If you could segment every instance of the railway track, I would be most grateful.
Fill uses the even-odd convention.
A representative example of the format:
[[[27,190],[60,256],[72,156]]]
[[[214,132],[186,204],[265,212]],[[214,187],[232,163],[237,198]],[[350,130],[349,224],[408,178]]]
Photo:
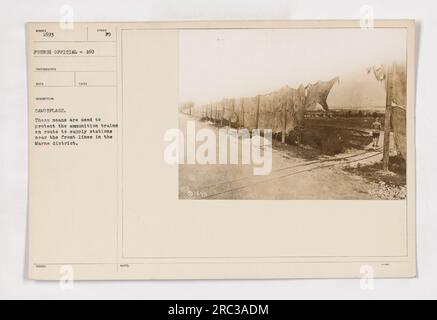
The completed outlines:
[[[256,176],[250,175],[237,179],[224,181],[199,188],[208,195],[202,198],[204,199],[213,199],[221,195],[242,190],[252,186],[285,178],[302,173],[338,165],[345,165],[361,161],[378,156],[378,155],[382,154],[381,148],[374,150],[361,152],[357,154],[347,156],[310,161],[284,167],[273,170],[268,176]]]

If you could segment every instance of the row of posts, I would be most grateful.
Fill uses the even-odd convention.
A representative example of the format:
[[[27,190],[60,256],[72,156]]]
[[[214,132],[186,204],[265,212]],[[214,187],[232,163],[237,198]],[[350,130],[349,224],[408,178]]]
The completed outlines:
[[[283,104],[282,110],[283,118],[283,129],[281,133],[281,143],[285,143],[286,134],[287,116],[287,105]],[[259,124],[260,104],[260,95],[258,95],[257,98],[256,119],[256,124],[255,128],[259,130]],[[242,102],[242,125],[244,128],[244,120],[245,122],[244,115],[244,99]],[[224,117],[223,116],[225,111],[225,107],[223,106],[222,110],[221,125],[223,125],[223,121]],[[235,106],[233,100],[232,105],[232,110],[234,111]],[[217,113],[217,107],[216,105],[215,109],[216,115]]]

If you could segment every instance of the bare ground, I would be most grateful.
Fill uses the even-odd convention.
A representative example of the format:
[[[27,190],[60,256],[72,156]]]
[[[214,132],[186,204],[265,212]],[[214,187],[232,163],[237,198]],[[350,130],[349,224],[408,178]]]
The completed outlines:
[[[266,200],[272,199],[285,200],[295,200],[316,199],[321,200],[342,199],[359,199],[363,200],[378,199],[401,199],[405,197],[405,184],[401,176],[404,171],[402,167],[394,175],[381,174],[379,168],[382,155],[379,150],[366,150],[350,149],[335,155],[324,155],[318,150],[310,146],[296,146],[273,141],[273,164],[272,174],[265,176],[253,176],[253,165],[211,165],[187,164],[179,165],[179,199],[243,199]],[[207,128],[218,130],[214,125],[204,122],[196,121],[196,129]],[[180,129],[184,132],[187,116],[181,116],[180,123]],[[401,166],[394,161],[393,166]]]

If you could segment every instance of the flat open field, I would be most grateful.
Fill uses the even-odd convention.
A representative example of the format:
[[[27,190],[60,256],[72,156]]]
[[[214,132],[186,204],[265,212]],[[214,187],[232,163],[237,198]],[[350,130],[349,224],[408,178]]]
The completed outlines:
[[[327,114],[323,112],[309,112],[305,115],[303,132],[302,134],[301,143],[316,150],[321,154],[331,155],[345,152],[349,149],[364,149],[372,142],[371,131],[371,126],[377,116],[382,124],[384,123],[384,113],[370,110],[351,110],[343,109],[341,110],[335,110],[331,111]]]

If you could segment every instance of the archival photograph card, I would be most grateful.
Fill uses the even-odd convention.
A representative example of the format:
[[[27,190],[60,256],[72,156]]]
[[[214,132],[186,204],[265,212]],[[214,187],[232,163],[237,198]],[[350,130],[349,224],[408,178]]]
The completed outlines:
[[[372,26],[353,20],[300,21],[96,22],[78,23],[36,22],[27,24],[29,143],[29,200],[28,277],[37,280],[221,279],[416,277],[415,188],[415,24],[413,20],[375,20]]]

